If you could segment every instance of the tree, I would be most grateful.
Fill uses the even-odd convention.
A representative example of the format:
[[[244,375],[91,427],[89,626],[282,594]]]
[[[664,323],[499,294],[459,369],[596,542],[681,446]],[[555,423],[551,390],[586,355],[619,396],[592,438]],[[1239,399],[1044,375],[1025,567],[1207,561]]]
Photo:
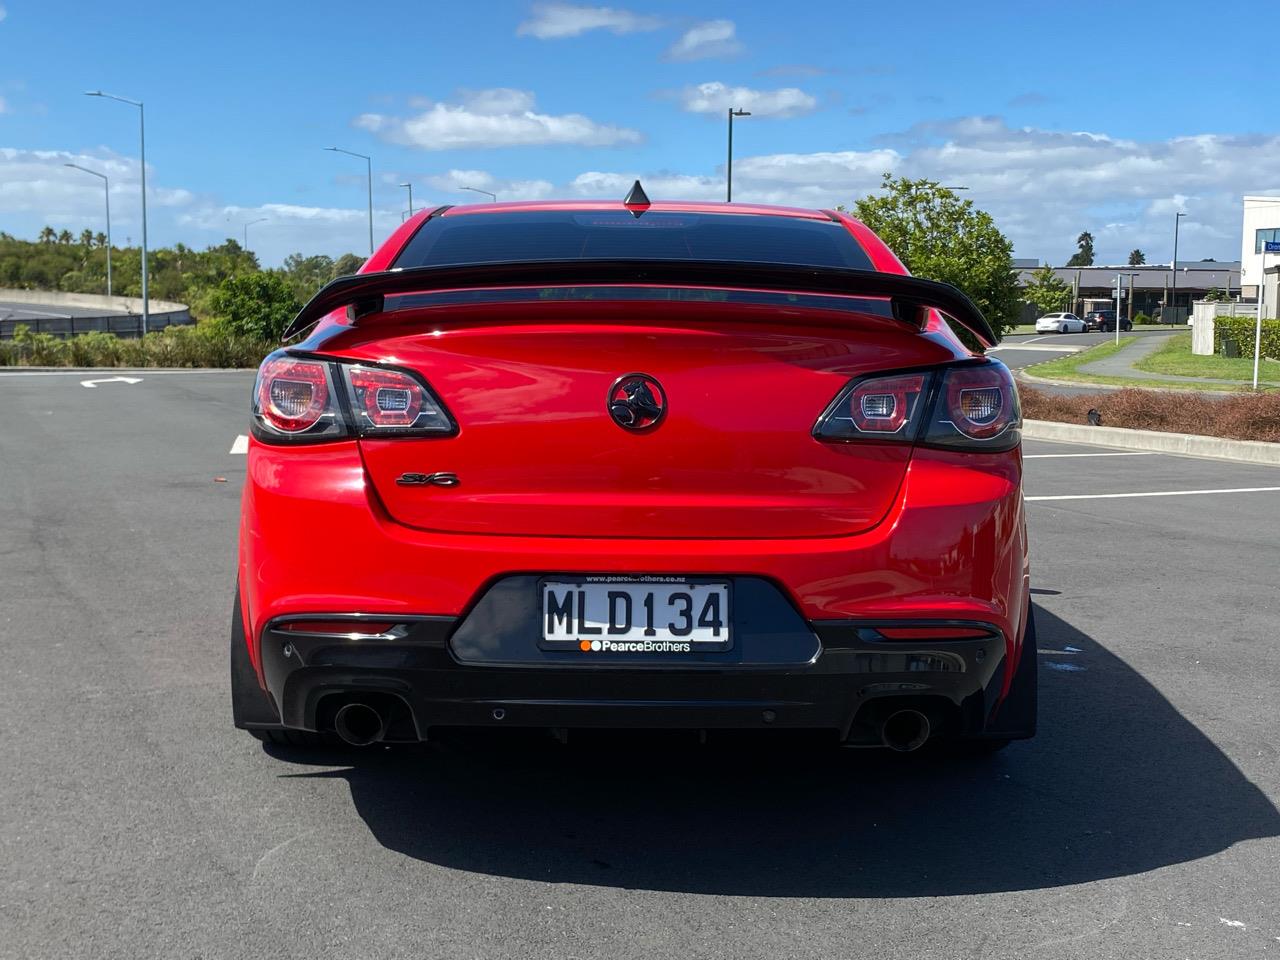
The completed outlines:
[[[1068,261],[1066,267],[1081,267],[1092,266],[1094,259],[1093,236],[1086,231],[1081,233],[1077,240],[1078,250]]]
[[[95,246],[99,248],[105,248],[107,245],[107,238],[104,232],[99,232],[94,235],[93,241]]]
[[[231,276],[223,280],[209,297],[209,308],[235,334],[260,339],[279,340],[285,328],[302,306],[285,278],[275,272],[256,272]]]
[[[1072,288],[1069,284],[1059,278],[1051,267],[1046,266],[1033,273],[1030,282],[1022,289],[1024,299],[1035,306],[1040,314],[1066,309],[1066,301],[1070,298]]]
[[[1204,300],[1210,302],[1229,302],[1231,298],[1226,291],[1218,288],[1212,288],[1204,295]]]
[[[73,243],[73,236],[69,230],[64,229],[57,234],[57,243],[63,245],[69,245]]]
[[[80,245],[88,248],[93,245],[93,233],[90,229],[86,228],[80,233],[79,240]]]
[[[307,300],[333,277],[334,259],[324,254],[307,257],[300,253],[294,253],[285,258],[281,272],[300,300]]]
[[[990,215],[933,180],[898,178],[886,173],[882,181],[883,195],[860,198],[854,205],[854,214],[883,239],[914,275],[956,285],[976,304],[998,334],[1016,322],[1021,298],[1012,261],[1012,244],[995,225]]]
[[[348,253],[341,256],[334,262],[332,278],[354,274],[360,269],[366,259],[352,253]]]
[[[1135,249],[1130,252],[1128,259],[1128,264],[1132,266],[1135,265],[1142,265],[1146,263],[1145,255],[1141,249]]]
[[[56,232],[49,226],[45,226],[41,231],[39,235],[39,242],[45,244],[51,244],[55,242],[56,238]]]

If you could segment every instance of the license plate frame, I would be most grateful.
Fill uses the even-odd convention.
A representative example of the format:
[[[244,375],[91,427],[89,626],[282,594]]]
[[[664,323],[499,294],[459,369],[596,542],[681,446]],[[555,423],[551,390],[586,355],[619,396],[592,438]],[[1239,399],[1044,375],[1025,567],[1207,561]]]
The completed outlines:
[[[549,651],[570,651],[596,656],[684,657],[732,650],[734,643],[733,616],[734,604],[732,579],[725,577],[590,575],[548,575],[537,580],[538,648]],[[619,601],[619,595],[629,597],[629,603]]]

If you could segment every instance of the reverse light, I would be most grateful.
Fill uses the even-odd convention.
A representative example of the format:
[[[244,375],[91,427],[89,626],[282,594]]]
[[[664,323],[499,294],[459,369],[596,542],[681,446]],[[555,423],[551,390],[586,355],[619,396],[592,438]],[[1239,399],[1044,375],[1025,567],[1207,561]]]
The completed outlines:
[[[345,363],[342,367],[348,385],[356,427],[362,435],[384,435],[390,433],[451,433],[453,425],[441,405],[422,382],[399,370]]]
[[[821,419],[815,432],[818,437],[829,439],[914,439],[924,396],[932,379],[932,373],[910,373],[855,381],[843,390]]]

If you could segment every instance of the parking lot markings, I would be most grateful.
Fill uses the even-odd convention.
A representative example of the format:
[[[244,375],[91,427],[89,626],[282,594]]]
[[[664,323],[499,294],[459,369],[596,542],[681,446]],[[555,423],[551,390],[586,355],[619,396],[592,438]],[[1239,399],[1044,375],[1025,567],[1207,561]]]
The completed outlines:
[[[1263,492],[1280,492],[1280,486],[1258,487],[1167,491],[1097,494],[1082,494],[1039,496],[1029,496],[1024,499],[1029,502],[1038,501],[1056,501],[1133,498],[1223,494],[1233,494]]]
[[[237,435],[229,451],[230,455],[246,455],[248,448],[248,436],[244,435]]]

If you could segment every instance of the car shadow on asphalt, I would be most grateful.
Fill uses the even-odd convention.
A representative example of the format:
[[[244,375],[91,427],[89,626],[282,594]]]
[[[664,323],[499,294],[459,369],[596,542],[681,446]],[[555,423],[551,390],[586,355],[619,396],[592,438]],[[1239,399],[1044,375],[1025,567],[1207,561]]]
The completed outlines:
[[[1280,835],[1280,813],[1222,752],[1136,671],[1073,626],[1038,607],[1041,696],[1040,736],[987,759],[967,759],[848,750],[787,750],[759,744],[749,749],[677,747],[662,739],[580,748],[548,745],[469,746],[462,744],[318,757],[272,748],[275,757],[298,764],[343,764],[343,768],[282,775],[345,778],[357,810],[378,843],[406,856],[460,870],[541,881],[708,894],[797,897],[937,896],[1045,888],[1138,873],[1214,854],[1240,841]]]

